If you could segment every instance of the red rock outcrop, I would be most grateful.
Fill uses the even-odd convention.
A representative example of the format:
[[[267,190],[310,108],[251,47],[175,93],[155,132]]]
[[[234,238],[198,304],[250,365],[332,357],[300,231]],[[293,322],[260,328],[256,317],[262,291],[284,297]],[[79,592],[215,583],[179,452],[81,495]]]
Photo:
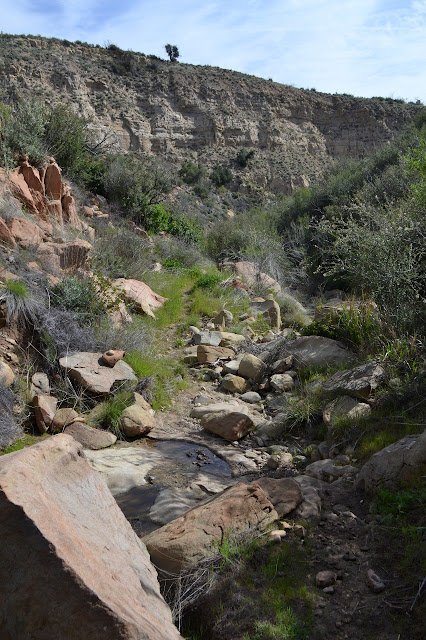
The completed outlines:
[[[1,636],[23,640],[59,638],[82,640],[101,637],[105,640],[177,640],[181,637],[171,621],[171,612],[161,596],[155,570],[151,564],[145,547],[132,530],[108,489],[102,476],[94,471],[84,458],[81,445],[68,435],[60,434],[34,446],[0,457],[0,528],[2,540],[0,547],[0,622]]]

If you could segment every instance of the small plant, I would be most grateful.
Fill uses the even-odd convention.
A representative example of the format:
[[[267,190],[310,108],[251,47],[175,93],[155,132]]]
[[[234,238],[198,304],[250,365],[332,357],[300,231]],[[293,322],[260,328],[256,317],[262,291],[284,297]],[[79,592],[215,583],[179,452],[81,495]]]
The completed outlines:
[[[17,279],[7,279],[0,290],[0,302],[5,302],[6,311],[6,315],[8,322],[16,322],[20,323],[25,322],[30,323],[34,323],[34,321],[38,306],[28,287],[24,281]]]
[[[123,437],[121,430],[121,416],[125,408],[129,406],[133,403],[133,398],[131,392],[122,391],[117,393],[106,401],[102,403],[95,408],[93,422],[95,426],[111,431],[117,438],[122,439]]]
[[[98,286],[91,280],[87,278],[78,278],[74,276],[68,276],[52,288],[52,299],[55,305],[60,306],[71,311],[83,324],[90,325],[95,325],[104,317],[108,310],[114,306],[115,302],[104,297],[100,289],[106,290],[106,286]]]

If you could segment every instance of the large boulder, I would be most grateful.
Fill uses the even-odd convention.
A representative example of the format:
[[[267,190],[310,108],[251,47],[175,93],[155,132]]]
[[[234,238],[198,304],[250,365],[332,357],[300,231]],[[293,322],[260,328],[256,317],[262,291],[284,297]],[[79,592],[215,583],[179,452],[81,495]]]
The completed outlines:
[[[356,487],[363,489],[368,493],[374,493],[381,488],[394,489],[404,483],[409,484],[426,473],[426,429],[422,434],[407,436],[374,454],[362,468],[356,482]]]
[[[228,402],[211,403],[200,406],[196,406],[192,408],[190,413],[190,417],[195,418],[201,419],[205,416],[215,413],[222,413],[223,411],[228,412],[233,411],[237,411],[248,415],[248,409],[245,405],[241,404],[235,399],[232,399]]]
[[[240,360],[238,370],[238,374],[244,378],[256,380],[263,372],[265,368],[265,363],[254,355],[246,353]]]
[[[249,390],[249,385],[246,379],[240,376],[232,374],[226,374],[223,378],[221,383],[224,389],[225,389],[231,393],[243,393]]]
[[[171,613],[160,594],[156,573],[150,562],[145,546],[138,540],[100,475],[93,471],[83,456],[81,445],[68,435],[60,434],[32,447],[0,457],[0,507],[1,511],[0,582],[2,594],[0,605],[0,626],[3,636],[23,640],[59,638],[74,640],[101,637],[106,640],[125,638],[129,640],[167,640],[181,638],[171,621]]]
[[[135,393],[135,403],[129,407],[125,408],[121,416],[121,428],[125,435],[129,437],[137,437],[149,433],[155,426],[155,420],[154,413],[151,407],[140,394]]]
[[[131,367],[121,360],[112,368],[103,362],[101,353],[80,352],[75,354],[62,357],[59,361],[60,366],[63,368],[72,381],[79,383],[83,388],[92,393],[99,394],[109,394],[115,385],[127,382],[130,383],[136,383],[137,379]]]
[[[237,410],[227,410],[212,412],[202,417],[200,421],[202,427],[207,431],[223,438],[228,441],[235,441],[240,439],[248,434],[253,429],[254,423],[251,417],[244,412]]]
[[[250,486],[243,483],[239,483],[204,504],[193,509],[159,529],[143,538],[154,564],[160,569],[177,574],[184,570],[195,566],[206,557],[214,554],[218,546],[231,536],[236,536],[245,532],[261,529],[261,531],[278,518],[278,514],[261,488],[255,485]]]
[[[303,494],[299,485],[293,478],[282,478],[278,479],[263,477],[251,483],[261,487],[273,505],[278,514],[279,519],[284,517],[295,509],[303,501]]]
[[[234,264],[233,267],[234,272],[240,277],[244,279],[246,283],[250,286],[265,292],[269,291],[275,293],[281,293],[281,287],[279,283],[266,273],[261,272],[259,268],[254,263],[247,261],[241,261]]]
[[[229,348],[221,347],[216,347],[204,345],[197,345],[197,358],[198,362],[202,363],[206,362],[211,363],[215,362],[221,359],[228,359],[232,358],[235,354],[233,350]]]
[[[192,336],[192,341],[194,345],[206,345],[216,347],[220,346],[221,338],[221,333],[218,331],[201,331],[198,333],[194,333],[193,338]]]
[[[332,393],[341,393],[354,396],[363,399],[368,398],[377,387],[384,382],[385,376],[385,372],[381,365],[375,362],[370,362],[352,369],[338,372],[326,380],[323,385],[323,390]]]
[[[18,245],[24,248],[36,247],[42,243],[45,237],[45,233],[38,225],[31,221],[24,218],[9,218],[6,223],[11,234]]]
[[[325,337],[313,335],[298,338],[285,344],[281,352],[282,357],[293,355],[294,359],[294,366],[299,369],[307,368],[312,366],[323,367],[330,366],[330,367],[348,364],[352,361],[355,356],[339,342]]]
[[[269,300],[254,301],[250,304],[250,308],[253,315],[261,315],[266,321],[272,329],[280,329],[281,325],[281,315],[280,308],[277,302],[272,299],[267,299]]]
[[[112,432],[89,427],[88,425],[81,422],[76,421],[65,427],[64,433],[70,435],[86,449],[95,450],[103,449],[111,446],[116,442],[117,438]]]
[[[77,238],[73,240],[65,243],[55,242],[45,242],[38,247],[38,257],[43,268],[50,272],[58,272],[62,270],[69,272],[74,272],[80,269],[87,271],[89,268],[89,253],[92,247],[90,243],[81,239]]]
[[[155,318],[154,311],[163,306],[167,299],[156,293],[147,285],[143,282],[133,279],[128,279],[120,278],[113,282],[114,287],[121,291],[124,295],[128,303],[135,307],[137,311],[141,312],[147,315]]]

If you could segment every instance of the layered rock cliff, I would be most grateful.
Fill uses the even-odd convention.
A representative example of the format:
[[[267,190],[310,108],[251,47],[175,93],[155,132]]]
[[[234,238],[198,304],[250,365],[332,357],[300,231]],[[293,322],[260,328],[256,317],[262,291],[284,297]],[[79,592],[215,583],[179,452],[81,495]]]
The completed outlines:
[[[287,192],[318,177],[331,159],[363,156],[394,138],[410,121],[419,106],[390,99],[366,99],[343,95],[331,95],[300,89],[228,70],[167,62],[142,54],[45,38],[1,35],[0,40],[0,86],[6,99],[37,98],[51,104],[58,102],[71,103],[77,111],[91,118],[96,129],[111,134],[110,139],[123,149],[156,154],[175,164],[189,158],[209,166],[225,163],[233,167],[237,151],[255,149],[255,157],[249,168],[240,171],[240,178],[274,190]]]

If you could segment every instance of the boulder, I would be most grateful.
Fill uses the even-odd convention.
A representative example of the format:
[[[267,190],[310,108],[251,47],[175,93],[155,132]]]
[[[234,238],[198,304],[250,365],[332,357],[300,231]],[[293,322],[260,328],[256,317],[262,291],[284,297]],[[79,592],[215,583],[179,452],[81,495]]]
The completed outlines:
[[[220,344],[221,347],[238,347],[246,341],[246,337],[240,334],[229,332],[225,332],[221,331],[220,334],[221,339]]]
[[[305,474],[319,480],[325,480],[323,481],[334,480],[341,477],[355,477],[358,473],[358,468],[350,465],[336,465],[332,459],[324,459],[312,463],[307,466],[305,470]]]
[[[306,475],[298,475],[293,479],[297,482],[302,492],[303,500],[296,509],[293,515],[294,519],[300,519],[306,521],[316,521],[320,516],[322,503],[321,494],[324,483],[320,480],[311,477]]]
[[[50,428],[57,409],[57,399],[52,396],[40,394],[33,397],[33,403],[36,423],[40,433],[46,433]]]
[[[294,366],[299,369],[315,366],[319,367],[334,366],[349,364],[354,358],[353,354],[339,342],[325,337],[313,335],[296,338],[296,339],[285,344],[281,351],[281,356],[286,357],[292,355],[294,358]]]
[[[223,378],[221,383],[224,389],[225,389],[231,393],[243,393],[249,390],[249,386],[247,382],[244,378],[239,376],[231,374],[226,374]]]
[[[362,489],[368,493],[376,493],[380,488],[391,489],[397,488],[403,483],[409,484],[426,473],[426,430],[421,434],[407,436],[374,454],[362,468],[357,478],[356,487]]]
[[[221,338],[221,333],[218,331],[202,331],[194,334],[192,338],[193,345],[206,345],[216,347],[220,346]]]
[[[89,427],[88,425],[81,422],[74,422],[64,428],[64,433],[71,436],[82,445],[84,449],[97,450],[109,447],[116,442],[117,438],[114,434],[109,431],[102,430]]]
[[[244,378],[256,380],[261,376],[265,368],[265,363],[257,357],[251,354],[246,353],[240,360],[238,371],[238,374]]]
[[[274,293],[281,293],[281,287],[279,283],[266,273],[261,272],[259,268],[254,263],[246,261],[239,261],[233,265],[233,269],[237,276],[244,279],[247,284],[251,287],[254,287],[262,291],[270,291]]]
[[[8,245],[12,247],[16,247],[16,241],[6,223],[3,219],[4,218],[0,218],[0,241],[3,243]]]
[[[350,396],[345,395],[337,398],[330,403],[324,408],[323,415],[323,420],[326,426],[333,426],[339,418],[346,418],[351,420],[355,420],[370,413],[371,413],[371,407],[366,403],[359,402],[358,400]]]
[[[132,383],[136,383],[137,379],[131,367],[123,361],[120,361],[112,368],[107,365],[103,362],[101,353],[81,352],[75,354],[62,357],[59,361],[60,366],[65,370],[70,379],[79,384],[89,392],[97,394],[109,394],[115,385],[127,382]]]
[[[242,411],[225,409],[227,410],[212,412],[205,414],[200,420],[201,426],[207,431],[223,438],[228,441],[236,441],[247,435],[253,428],[254,424],[252,418]]]
[[[161,569],[176,574],[195,566],[205,558],[217,552],[217,547],[230,537],[240,535],[247,531],[262,530],[276,520],[278,516],[273,506],[259,486],[239,483],[202,505],[192,509],[173,521],[143,538],[154,564]]]
[[[251,311],[255,316],[260,315],[264,318],[272,329],[280,329],[281,325],[281,315],[280,308],[277,302],[273,300],[263,300],[265,301],[251,302],[250,307]]]
[[[6,363],[2,360],[0,360],[0,385],[4,387],[9,387],[13,383],[15,379],[15,375],[11,367]]]
[[[294,359],[292,355],[289,356],[281,359],[280,359],[273,363],[272,367],[271,367],[273,374],[277,374],[284,373],[291,369],[293,365],[293,359]]]
[[[145,407],[140,401],[126,408],[125,408],[121,416],[121,428],[125,435],[129,437],[136,437],[147,434],[153,429],[156,424],[152,409],[148,403],[145,400]],[[144,399],[140,396],[143,401]]]
[[[64,243],[50,242],[45,242],[38,247],[38,256],[43,267],[46,271],[56,272],[63,270],[69,272],[74,272],[79,269],[89,270],[89,255],[92,245],[86,241],[77,238],[69,242]]]
[[[202,406],[192,408],[190,413],[190,417],[200,419],[205,416],[214,413],[220,413],[228,411],[238,411],[244,413],[248,416],[248,408],[244,405],[240,404],[236,399],[233,399],[228,402],[213,403],[205,404]]]
[[[36,395],[42,394],[43,395],[50,395],[50,386],[48,376],[43,372],[37,372],[33,374],[31,380],[30,393],[32,399]]]
[[[54,413],[52,421],[50,427],[50,432],[57,433],[63,431],[65,427],[71,424],[76,421],[84,422],[84,418],[79,418],[79,414],[75,410],[71,408],[60,408]]]
[[[235,355],[233,350],[228,348],[222,347],[215,347],[204,345],[198,345],[197,350],[197,359],[199,363],[207,362],[211,363],[215,362],[220,359],[230,359]]]
[[[233,320],[233,315],[231,311],[224,309],[223,309],[214,317],[213,321],[216,327],[228,327],[232,324]]]
[[[295,383],[293,377],[288,374],[285,373],[281,374],[276,374],[272,375],[270,379],[270,383],[274,390],[280,392],[288,391],[292,389]]]
[[[294,510],[303,501],[303,494],[297,482],[292,478],[282,478],[278,479],[263,477],[251,483],[261,487],[276,510],[280,519]]]
[[[9,218],[6,223],[10,232],[17,244],[23,248],[27,248],[40,245],[43,241],[45,234],[39,226],[33,222],[24,218]]]
[[[46,195],[49,200],[56,201],[61,200],[62,192],[62,182],[61,171],[60,167],[56,163],[54,158],[50,158],[49,164],[46,169],[44,178],[45,188]]]
[[[106,640],[129,639],[171,640],[181,638],[171,621],[171,613],[161,596],[156,574],[144,545],[138,539],[113,498],[100,474],[94,472],[83,456],[81,445],[68,435],[60,434],[31,447],[0,457],[0,507],[1,511],[0,582],[2,593],[0,605],[0,627],[4,636],[28,640],[35,638],[65,638],[72,640],[101,637]]]
[[[256,392],[246,392],[240,396],[240,399],[250,404],[255,404],[261,401],[262,399],[260,395]]]
[[[385,371],[379,363],[374,362],[370,362],[349,370],[339,371],[325,381],[323,385],[324,391],[332,393],[341,393],[363,399],[367,399],[377,387],[385,381]]]
[[[232,360],[223,364],[223,374],[227,375],[226,374],[230,373],[235,375],[239,374],[239,370],[240,360]]]
[[[127,279],[121,278],[113,281],[113,286],[123,292],[127,302],[136,308],[136,310],[145,314],[151,317],[155,317],[154,312],[157,309],[163,306],[167,299],[157,294],[147,285],[143,282],[133,279]]]

